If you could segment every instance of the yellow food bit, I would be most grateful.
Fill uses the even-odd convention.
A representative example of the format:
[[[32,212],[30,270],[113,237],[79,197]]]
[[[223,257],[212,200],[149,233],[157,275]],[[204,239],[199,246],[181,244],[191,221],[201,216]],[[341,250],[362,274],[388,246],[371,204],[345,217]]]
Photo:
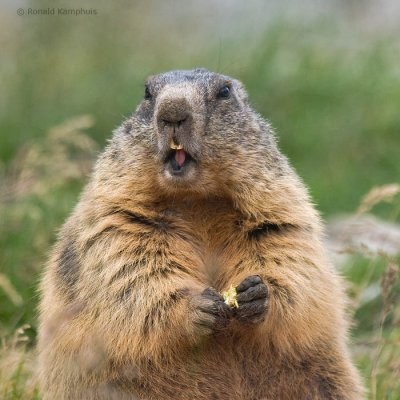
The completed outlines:
[[[236,289],[232,284],[229,289],[226,291],[222,293],[222,295],[226,304],[230,306],[230,307],[239,308],[239,305],[237,299],[237,293]]]

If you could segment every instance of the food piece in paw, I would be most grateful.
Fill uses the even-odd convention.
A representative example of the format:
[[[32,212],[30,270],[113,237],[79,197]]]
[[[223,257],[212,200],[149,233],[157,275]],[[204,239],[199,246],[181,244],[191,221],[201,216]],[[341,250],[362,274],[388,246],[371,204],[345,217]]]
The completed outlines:
[[[237,299],[237,293],[236,289],[232,284],[229,289],[226,291],[222,293],[225,303],[231,307],[235,308],[239,308],[239,305]]]

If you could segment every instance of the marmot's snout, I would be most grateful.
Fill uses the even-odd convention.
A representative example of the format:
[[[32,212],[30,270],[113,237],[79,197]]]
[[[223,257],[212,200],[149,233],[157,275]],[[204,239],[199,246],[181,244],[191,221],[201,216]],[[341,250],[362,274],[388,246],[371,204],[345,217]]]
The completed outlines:
[[[168,99],[168,98],[160,103],[157,111],[157,126],[160,136],[166,137],[169,141],[173,140],[178,144],[191,139],[189,137],[192,131],[193,120],[191,107],[190,106],[185,98]]]
[[[175,96],[168,93],[161,97],[156,108],[155,119],[160,149],[163,155],[163,159],[166,169],[171,175],[178,176],[184,176],[186,171],[193,167],[195,160],[194,156],[197,140],[194,133],[194,126],[195,124],[193,114],[192,107],[187,98],[181,94],[180,96]]]
[[[175,124],[179,126],[184,123],[188,121],[188,117],[192,116],[191,115],[191,108],[188,102],[185,98],[179,98],[175,99],[166,99],[159,105],[158,110],[158,122],[164,123],[164,126],[175,125]]]

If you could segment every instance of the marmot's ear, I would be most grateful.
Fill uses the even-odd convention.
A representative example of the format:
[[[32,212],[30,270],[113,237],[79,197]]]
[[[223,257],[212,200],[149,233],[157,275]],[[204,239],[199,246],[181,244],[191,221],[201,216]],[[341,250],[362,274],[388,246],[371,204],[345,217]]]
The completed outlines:
[[[145,85],[149,84],[153,79],[154,79],[155,75],[151,75],[147,77],[145,81]]]
[[[197,67],[199,68],[195,68],[193,71],[193,72],[198,73],[208,73],[209,75],[210,71],[206,68],[202,67]]]
[[[147,77],[144,82],[144,87],[148,87],[152,86],[153,82],[155,79],[156,75],[151,75]]]
[[[238,95],[238,96],[243,102],[248,103],[248,96],[247,92],[244,87],[244,86],[240,81],[234,80],[235,88],[236,92]]]

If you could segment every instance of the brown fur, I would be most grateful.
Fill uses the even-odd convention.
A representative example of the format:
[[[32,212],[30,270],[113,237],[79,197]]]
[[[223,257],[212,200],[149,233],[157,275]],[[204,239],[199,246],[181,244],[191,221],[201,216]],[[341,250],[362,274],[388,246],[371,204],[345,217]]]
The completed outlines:
[[[258,399],[337,399],[355,400],[363,397],[357,373],[350,361],[346,345],[347,325],[344,309],[346,303],[341,281],[326,260],[321,242],[320,220],[302,183],[277,148],[270,126],[249,107],[243,87],[236,80],[201,69],[192,71],[175,71],[150,78],[147,95],[134,114],[114,134],[112,141],[97,162],[92,178],[75,210],[63,228],[43,277],[41,291],[39,350],[43,399],[180,399]],[[268,299],[256,302],[263,313],[259,320],[247,321],[228,309],[220,302],[213,303],[204,291],[208,286],[223,291],[253,275],[259,275],[268,289]],[[182,177],[169,176],[163,162],[172,134],[198,162]],[[232,89],[230,98],[218,98],[218,90],[226,84]],[[182,121],[183,127],[171,129],[165,119]],[[216,314],[208,313],[213,306]]]

